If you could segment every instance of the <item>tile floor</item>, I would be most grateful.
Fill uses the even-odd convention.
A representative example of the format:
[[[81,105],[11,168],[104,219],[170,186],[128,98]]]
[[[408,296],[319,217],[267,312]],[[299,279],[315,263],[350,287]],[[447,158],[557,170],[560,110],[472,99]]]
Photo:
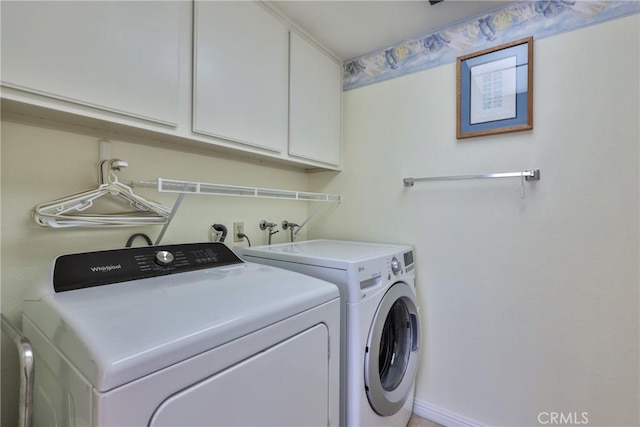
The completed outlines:
[[[407,427],[443,427],[441,425],[426,419],[413,414],[409,421],[407,425]]]

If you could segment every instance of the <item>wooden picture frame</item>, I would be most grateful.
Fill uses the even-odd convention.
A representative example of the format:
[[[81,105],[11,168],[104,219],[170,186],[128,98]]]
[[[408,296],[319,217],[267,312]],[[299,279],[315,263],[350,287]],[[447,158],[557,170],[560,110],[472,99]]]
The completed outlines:
[[[457,102],[456,133],[457,139],[527,130],[533,129],[533,36],[457,58]]]

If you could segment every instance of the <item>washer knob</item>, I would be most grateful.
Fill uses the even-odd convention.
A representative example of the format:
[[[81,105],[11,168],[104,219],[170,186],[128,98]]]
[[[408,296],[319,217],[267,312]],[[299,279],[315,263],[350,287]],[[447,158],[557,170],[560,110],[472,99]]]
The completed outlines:
[[[171,264],[174,260],[174,256],[171,252],[163,250],[158,252],[157,251],[155,258],[156,263],[162,266],[165,266]]]
[[[399,260],[395,257],[393,257],[391,261],[391,269],[393,273],[393,274],[397,276],[401,271],[401,264]]]

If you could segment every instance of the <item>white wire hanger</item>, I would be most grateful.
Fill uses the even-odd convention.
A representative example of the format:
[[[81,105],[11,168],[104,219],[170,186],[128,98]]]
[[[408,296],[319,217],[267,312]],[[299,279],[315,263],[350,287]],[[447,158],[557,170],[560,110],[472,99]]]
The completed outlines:
[[[117,159],[99,161],[98,168],[99,187],[61,197],[55,200],[38,204],[33,210],[35,222],[41,226],[47,226],[55,228],[75,227],[162,225],[167,223],[171,209],[160,204],[142,197],[134,193],[130,187],[119,182],[114,172],[128,166],[127,162]],[[126,202],[135,210],[126,212],[112,213],[87,213],[86,211],[93,206],[96,200],[107,197]]]

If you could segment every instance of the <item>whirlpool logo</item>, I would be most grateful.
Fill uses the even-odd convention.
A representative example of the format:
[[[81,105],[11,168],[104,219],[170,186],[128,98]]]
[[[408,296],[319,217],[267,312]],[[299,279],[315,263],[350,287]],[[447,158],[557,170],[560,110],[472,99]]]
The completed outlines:
[[[118,265],[112,265],[100,266],[90,267],[91,271],[94,272],[109,272],[114,270],[118,270],[122,268],[121,264],[116,264]]]

